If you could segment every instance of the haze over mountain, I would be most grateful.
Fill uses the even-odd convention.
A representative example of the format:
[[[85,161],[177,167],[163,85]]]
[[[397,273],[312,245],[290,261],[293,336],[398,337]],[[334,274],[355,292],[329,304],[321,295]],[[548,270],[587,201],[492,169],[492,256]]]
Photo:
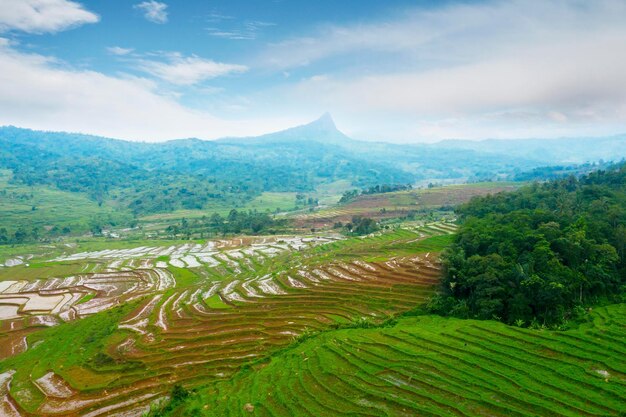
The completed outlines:
[[[133,142],[86,135],[58,132],[45,132],[9,127],[0,128],[0,169],[11,170],[14,181],[28,185],[41,184],[68,191],[85,193],[98,201],[115,201],[139,213],[166,211],[178,208],[202,208],[215,199],[225,199],[232,202],[249,199],[265,191],[311,191],[320,185],[344,179],[355,187],[364,187],[378,184],[407,184],[422,181],[469,181],[500,179],[514,179],[518,175],[541,167],[583,162],[618,161],[626,156],[626,136],[582,139],[497,141],[445,141],[433,144],[404,145],[381,142],[365,142],[352,139],[338,130],[330,114],[326,114],[311,123],[258,137],[228,138],[212,141],[193,139],[181,139],[158,143]]]
[[[626,157],[626,134],[601,137],[587,137],[528,139],[516,139],[502,140],[488,139],[479,141],[457,140],[447,140],[436,143],[437,147],[452,149],[463,149],[528,158],[546,162],[546,164],[563,163],[582,163],[603,160],[611,160],[616,161]]]
[[[230,138],[218,139],[225,142],[229,141],[235,143],[244,141],[248,141],[252,143],[286,143],[315,142],[336,145],[344,145],[353,140],[337,129],[335,122],[330,113],[326,112],[319,118],[310,123],[303,125],[290,128],[277,132],[256,137],[240,138]]]

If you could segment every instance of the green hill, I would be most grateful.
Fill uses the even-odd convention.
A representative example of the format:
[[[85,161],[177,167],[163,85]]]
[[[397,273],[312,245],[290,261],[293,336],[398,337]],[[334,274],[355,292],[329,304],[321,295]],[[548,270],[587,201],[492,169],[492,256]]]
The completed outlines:
[[[614,416],[626,414],[626,365],[623,360],[626,350],[626,303],[595,309],[588,322],[575,329],[566,331],[531,330],[508,326],[498,322],[465,320],[427,316],[404,318],[392,327],[338,330],[314,337],[239,374],[231,380],[210,386],[186,405],[183,415],[228,416],[467,416],[481,415],[498,416]]]

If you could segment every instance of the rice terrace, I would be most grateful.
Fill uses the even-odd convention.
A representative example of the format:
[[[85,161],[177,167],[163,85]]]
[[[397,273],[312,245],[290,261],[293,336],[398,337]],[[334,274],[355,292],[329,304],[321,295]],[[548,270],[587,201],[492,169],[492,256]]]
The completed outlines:
[[[626,417],[626,3],[622,0],[307,1],[303,0],[0,0],[0,417]]]

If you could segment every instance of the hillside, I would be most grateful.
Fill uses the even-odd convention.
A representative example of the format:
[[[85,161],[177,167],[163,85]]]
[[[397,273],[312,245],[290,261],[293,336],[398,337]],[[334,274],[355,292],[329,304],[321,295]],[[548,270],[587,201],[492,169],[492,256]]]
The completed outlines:
[[[401,319],[384,327],[368,329],[355,328],[330,332],[304,340],[284,352],[241,372],[229,381],[212,384],[198,397],[185,404],[183,415],[222,416],[377,416],[465,416],[479,415],[502,416],[617,416],[626,412],[626,369],[623,362],[625,336],[626,304],[618,304],[595,310],[586,323],[575,329],[560,332],[522,329],[495,322],[451,319],[429,316]]]
[[[571,177],[525,187],[515,192],[477,198],[457,208],[460,222],[460,229],[446,257],[447,271],[442,288],[444,295],[436,302],[438,312],[461,317],[487,319],[496,318],[508,323],[528,323],[557,324],[572,319],[582,307],[594,305],[604,300],[622,301],[626,282],[626,164],[606,171],[598,171],[578,179]]]

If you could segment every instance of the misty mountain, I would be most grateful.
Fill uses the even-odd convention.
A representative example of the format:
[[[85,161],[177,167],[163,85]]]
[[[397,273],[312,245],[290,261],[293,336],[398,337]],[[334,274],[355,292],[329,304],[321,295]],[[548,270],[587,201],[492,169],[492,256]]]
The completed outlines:
[[[602,160],[609,161],[618,161],[626,157],[626,134],[606,137],[572,138],[499,140],[491,139],[478,141],[460,140],[448,140],[437,143],[435,147],[445,149],[456,149],[471,150],[502,155],[504,154],[512,156],[526,158],[550,164],[561,163],[573,163],[578,164]]]
[[[286,191],[313,192],[318,185],[346,179],[356,188],[380,184],[405,184],[423,180],[458,180],[511,179],[520,173],[551,165],[563,164],[571,160],[608,159],[618,159],[625,155],[624,137],[602,138],[605,149],[598,150],[598,140],[577,140],[569,148],[564,141],[446,141],[436,144],[406,145],[353,140],[337,129],[331,116],[326,114],[311,123],[259,137],[231,138],[209,141],[191,138],[158,143],[133,142],[73,133],[35,131],[13,127],[0,127],[0,169],[11,170],[14,181],[29,185],[42,184],[68,191],[85,193],[97,201],[113,200],[132,209],[136,213],[146,213],[185,208],[202,208],[214,200],[227,201],[231,204],[247,200],[265,191]]]
[[[354,142],[361,143],[350,138],[342,132],[338,130],[332,117],[329,113],[325,113],[318,119],[308,124],[298,126],[281,131],[255,137],[233,138],[227,138],[219,139],[218,142],[225,143],[241,144],[245,143],[250,144],[278,144],[309,143],[313,142],[341,146],[347,145],[350,142]]]

